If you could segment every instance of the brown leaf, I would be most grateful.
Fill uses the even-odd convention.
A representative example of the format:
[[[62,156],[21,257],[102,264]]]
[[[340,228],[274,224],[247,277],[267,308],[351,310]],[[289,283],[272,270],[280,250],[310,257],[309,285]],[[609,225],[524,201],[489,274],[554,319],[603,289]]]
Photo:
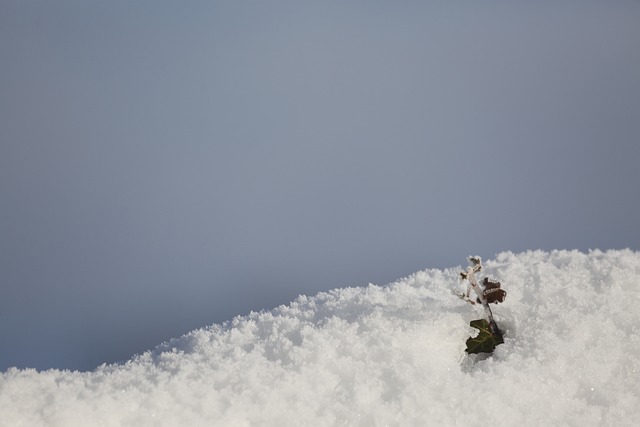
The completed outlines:
[[[485,277],[482,283],[484,288],[482,293],[488,303],[494,303],[496,304],[504,301],[506,297],[506,291],[500,289],[501,283],[492,281]]]

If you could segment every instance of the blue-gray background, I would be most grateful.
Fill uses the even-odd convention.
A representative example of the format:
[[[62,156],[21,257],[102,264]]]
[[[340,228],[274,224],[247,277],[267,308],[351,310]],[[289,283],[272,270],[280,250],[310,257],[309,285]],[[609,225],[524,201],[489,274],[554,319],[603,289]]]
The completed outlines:
[[[470,253],[489,258],[502,250],[638,248],[640,132],[640,2],[316,1],[4,1],[0,2],[0,368],[17,367],[90,369],[101,363],[122,360],[190,330],[331,288],[385,283],[424,268],[461,266]]]

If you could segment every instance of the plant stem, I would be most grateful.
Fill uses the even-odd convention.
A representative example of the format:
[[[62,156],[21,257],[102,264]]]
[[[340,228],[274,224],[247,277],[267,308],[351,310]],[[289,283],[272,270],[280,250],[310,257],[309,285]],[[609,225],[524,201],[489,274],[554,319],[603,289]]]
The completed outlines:
[[[492,334],[501,338],[503,335],[493,317],[491,309],[475,277],[475,273],[481,271],[482,267],[479,258],[471,259],[474,265],[469,267],[466,275],[470,285],[476,293],[477,297],[484,309],[489,325]]]

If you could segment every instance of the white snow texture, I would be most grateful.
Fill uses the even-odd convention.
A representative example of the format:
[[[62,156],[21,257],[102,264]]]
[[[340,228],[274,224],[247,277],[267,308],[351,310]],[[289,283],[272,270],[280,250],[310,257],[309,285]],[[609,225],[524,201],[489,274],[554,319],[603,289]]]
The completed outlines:
[[[504,303],[492,306],[497,323],[505,332],[505,340],[490,357],[467,356],[464,342],[473,332],[468,323],[482,315],[481,307],[473,307],[451,294],[453,289],[465,290],[458,277],[459,269],[421,271],[390,285],[338,289],[311,297],[301,296],[287,306],[239,317],[228,323],[196,330],[122,364],[104,365],[91,372],[43,371],[10,369],[0,375],[0,426],[384,426],[504,426],[581,425],[632,426],[640,419],[640,253],[627,250],[583,253],[572,251],[505,253],[484,262],[484,271],[477,276],[498,279],[508,294]]]

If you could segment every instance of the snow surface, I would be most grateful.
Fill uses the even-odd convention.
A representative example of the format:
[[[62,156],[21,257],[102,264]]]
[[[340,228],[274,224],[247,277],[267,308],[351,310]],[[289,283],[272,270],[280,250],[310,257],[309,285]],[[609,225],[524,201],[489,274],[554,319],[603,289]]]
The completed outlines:
[[[193,331],[119,365],[103,365],[92,372],[44,371],[10,369],[0,375],[0,426],[301,426],[305,425],[406,426],[442,425],[446,426],[581,425],[632,426],[640,420],[640,253],[624,250],[584,254],[570,251],[505,253],[485,262],[485,275],[500,281],[508,294],[505,303],[492,307],[497,321],[505,333],[505,342],[489,357],[466,356],[465,339],[473,332],[468,324],[482,312],[452,295],[451,289],[464,290],[458,279],[459,269],[421,271],[390,285],[339,289],[311,297],[301,296],[290,304],[267,312],[253,313],[224,324]]]

